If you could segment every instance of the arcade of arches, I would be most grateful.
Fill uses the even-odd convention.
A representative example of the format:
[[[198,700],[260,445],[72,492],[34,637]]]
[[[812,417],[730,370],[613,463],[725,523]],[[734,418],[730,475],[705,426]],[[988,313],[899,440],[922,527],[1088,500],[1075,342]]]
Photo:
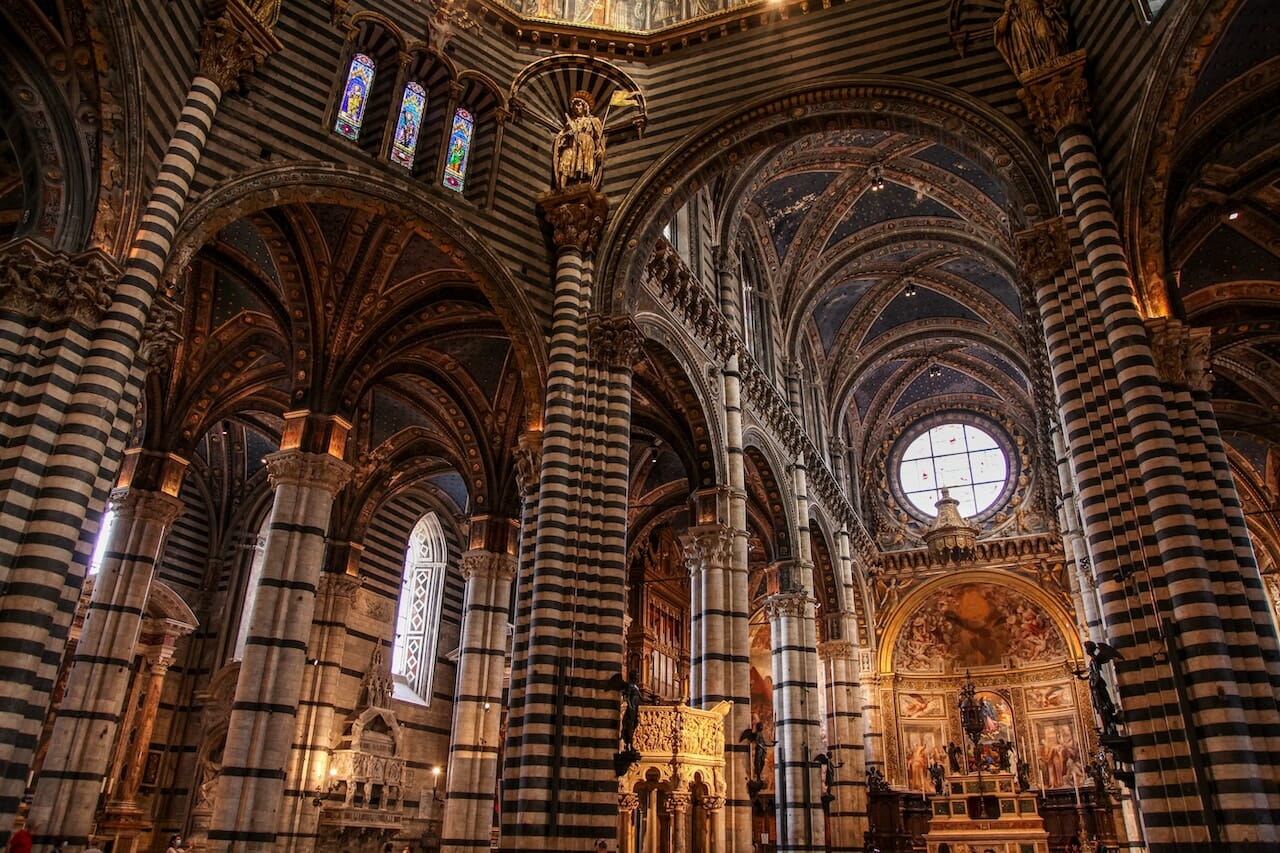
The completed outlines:
[[[0,839],[27,826],[39,850],[56,840],[123,853],[164,850],[172,834],[208,853],[591,850],[625,853],[1276,851],[1280,836],[1280,29],[1271,0],[653,0],[265,0],[7,0],[0,12]]]

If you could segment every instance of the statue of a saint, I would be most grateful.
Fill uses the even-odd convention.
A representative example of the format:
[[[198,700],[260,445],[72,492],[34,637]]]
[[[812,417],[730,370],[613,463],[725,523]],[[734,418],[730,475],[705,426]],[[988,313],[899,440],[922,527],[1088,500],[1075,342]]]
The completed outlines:
[[[1006,0],[1005,9],[993,26],[993,39],[997,49],[1018,77],[1068,53],[1068,23],[1064,13],[1062,0]]]
[[[1077,673],[1077,677],[1088,680],[1092,702],[1101,724],[1103,734],[1113,736],[1117,734],[1117,726],[1121,721],[1121,714],[1111,697],[1103,669],[1108,662],[1122,658],[1119,652],[1107,643],[1099,643],[1089,640],[1084,643],[1084,648],[1090,659],[1088,669]]]
[[[641,691],[635,683],[630,681],[625,683],[622,690],[623,710],[621,722],[621,737],[626,751],[634,750],[634,737],[638,726]]]
[[[555,185],[560,191],[573,186],[586,185],[598,190],[601,183],[605,149],[604,142],[603,121],[592,114],[592,102],[590,94],[584,91],[574,92],[570,105],[570,113],[565,116],[565,124],[554,139],[554,155]]]
[[[752,745],[753,771],[753,780],[757,782],[763,781],[762,777],[767,755],[766,750],[775,744],[769,743],[763,731],[763,722],[757,722],[754,729],[750,728],[744,730],[738,742],[747,742]]]

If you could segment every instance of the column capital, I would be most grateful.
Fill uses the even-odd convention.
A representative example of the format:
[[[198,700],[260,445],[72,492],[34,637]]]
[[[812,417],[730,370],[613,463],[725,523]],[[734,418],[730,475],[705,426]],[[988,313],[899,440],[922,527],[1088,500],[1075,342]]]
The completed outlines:
[[[818,643],[817,652],[819,659],[825,662],[835,659],[856,659],[857,653],[856,647],[851,641],[837,640]]]
[[[716,812],[723,808],[725,802],[725,798],[721,796],[714,796],[708,795],[700,798],[699,805],[709,812]]]
[[[163,492],[132,488],[120,488],[112,491],[108,501],[109,509],[120,518],[128,518],[144,521],[154,521],[166,526],[172,524],[182,513],[185,504],[179,499]]]
[[[609,367],[620,368],[629,371],[642,353],[643,336],[636,324],[629,316],[619,315],[597,315],[590,316],[588,330],[588,342],[590,359]]]
[[[1028,229],[1015,233],[1015,239],[1019,250],[1021,274],[1026,283],[1034,288],[1048,284],[1067,267],[1071,260],[1069,239],[1065,220],[1060,216],[1039,223]]]
[[[173,369],[177,348],[182,341],[181,324],[183,309],[166,296],[157,295],[154,301],[144,329],[138,353],[150,373],[163,374]]]
[[[691,795],[686,791],[671,791],[667,796],[663,807],[666,812],[671,815],[680,814],[687,812],[691,803]]]
[[[274,489],[286,484],[300,486],[319,486],[335,496],[346,484],[352,475],[352,466],[328,454],[310,453],[298,450],[287,450],[270,454],[263,458],[267,466],[269,481]]]
[[[111,303],[111,295],[120,276],[120,268],[108,255],[96,250],[75,255],[53,251],[29,239],[23,239],[0,255],[0,308],[11,310],[24,316],[54,322],[73,321],[85,326],[95,326]]]
[[[604,227],[608,206],[606,196],[588,186],[579,186],[563,191],[557,191],[541,195],[537,201],[538,208],[552,229],[552,243],[558,252],[568,249],[576,249],[584,254],[593,254],[598,246],[599,239]]]
[[[680,536],[680,540],[686,565],[691,574],[713,565],[723,566],[727,564],[734,539],[734,531],[730,526],[718,524],[708,524],[689,528],[688,532]]]
[[[785,617],[804,617],[811,614],[812,600],[809,596],[803,593],[794,593],[784,592],[768,596],[765,600],[764,607],[767,616],[771,619]]]
[[[620,812],[630,812],[636,810],[640,804],[638,795],[634,793],[624,793],[618,795],[618,806]]]
[[[725,246],[718,244],[714,247],[713,265],[717,274],[737,277],[741,269],[740,258],[735,245]]]
[[[522,492],[527,494],[536,491],[539,486],[541,454],[543,435],[542,430],[529,430],[520,436],[513,451],[517,478]]]
[[[1162,383],[1199,392],[1207,392],[1211,389],[1212,377],[1209,352],[1211,331],[1206,328],[1190,328],[1174,318],[1164,317],[1153,317],[1145,320],[1154,363]]]
[[[262,18],[249,9],[242,0],[214,0],[210,4],[207,18],[201,32],[197,74],[211,81],[223,92],[238,84],[242,77],[253,72],[271,55],[282,49],[282,44],[272,33],[267,20],[275,21],[267,11],[261,11]],[[256,6],[267,7],[272,4],[259,2]]]
[[[1061,131],[1072,126],[1087,124],[1091,108],[1087,82],[1084,76],[1085,51],[1077,51],[1020,76],[1022,88],[1017,92],[1032,122],[1046,142],[1053,142]]]
[[[318,592],[320,596],[353,601],[362,584],[362,579],[358,576],[347,574],[343,572],[322,572],[318,586]]]
[[[517,562],[514,556],[507,554],[476,550],[465,553],[461,559],[460,572],[466,582],[477,576],[487,578],[506,580],[513,578],[516,572]]]

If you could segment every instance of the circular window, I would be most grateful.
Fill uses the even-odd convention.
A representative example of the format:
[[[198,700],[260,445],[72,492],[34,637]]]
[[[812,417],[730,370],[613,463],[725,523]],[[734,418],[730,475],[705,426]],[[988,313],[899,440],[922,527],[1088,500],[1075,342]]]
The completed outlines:
[[[992,433],[981,427],[950,418],[905,435],[898,461],[898,482],[902,498],[919,514],[931,518],[936,516],[936,504],[944,487],[959,503],[959,513],[966,518],[973,518],[990,509],[1005,496],[1010,484],[1009,458],[1003,445]]]

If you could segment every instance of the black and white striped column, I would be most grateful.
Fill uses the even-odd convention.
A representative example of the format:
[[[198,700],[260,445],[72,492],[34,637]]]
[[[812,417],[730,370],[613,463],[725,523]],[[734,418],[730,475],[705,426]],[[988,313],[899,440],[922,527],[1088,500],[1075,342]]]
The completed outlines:
[[[1133,746],[1138,797],[1150,850],[1172,850],[1217,841],[1270,846],[1277,840],[1276,819],[1259,826],[1258,814],[1280,815],[1277,759],[1270,734],[1280,722],[1273,695],[1266,709],[1258,706],[1237,673],[1257,668],[1257,643],[1239,645],[1229,588],[1241,569],[1238,558],[1218,546],[1223,518],[1198,512],[1196,463],[1187,466],[1181,448],[1195,449],[1180,436],[1178,403],[1158,373],[1087,118],[1088,98],[1082,51],[1023,77],[1020,96],[1059,158],[1060,196],[1071,232],[1088,277],[1083,294],[1071,294],[1060,276],[1042,276],[1037,288],[1084,530],[1096,573],[1107,639],[1128,653],[1116,665],[1126,732]]]
[[[0,727],[9,748],[0,752],[0,825],[9,826],[25,787],[27,772],[96,530],[92,520],[101,509],[114,478],[140,393],[142,374],[135,362],[146,321],[223,90],[280,46],[242,6],[231,4],[202,33],[200,65],[175,128],[119,281],[82,288],[82,293],[111,293],[110,304],[94,322],[72,319],[71,324],[36,322],[39,353],[15,313],[0,311],[0,337],[23,343],[14,349],[16,360],[0,364],[5,390],[0,407],[0,422],[10,438],[0,450],[0,475],[11,484],[0,501],[0,527],[13,545],[0,558],[5,591],[0,598],[0,653],[11,695],[0,701]],[[100,270],[110,263],[88,257],[85,267]]]
[[[734,703],[725,721],[726,741],[726,791],[723,814],[728,850],[750,850],[753,843],[751,799],[746,787],[751,765],[750,744],[740,743],[736,735],[751,727],[749,686],[750,682],[748,543],[741,365],[739,353],[730,352],[720,373],[724,413],[727,480],[728,526],[733,536],[728,557],[726,604],[732,623],[719,654],[725,655],[729,689],[725,698]],[[715,260],[721,310],[741,340],[742,334],[740,266],[735,246],[717,249]]]
[[[775,727],[775,795],[778,851],[821,851],[825,849],[825,819],[821,804],[822,784],[813,759],[823,750],[819,725],[818,673],[813,598],[803,591],[774,593],[765,600],[765,611],[771,623]],[[794,572],[809,571],[809,567],[797,564],[787,567]]]
[[[512,581],[516,571],[516,558],[510,554],[471,550],[462,556],[461,572],[466,582],[447,777],[447,794],[443,813],[441,853],[460,853],[489,849],[498,771],[500,719]]]
[[[623,633],[632,364],[639,352],[640,336],[630,318],[590,318],[593,273],[591,260],[607,208],[603,196],[585,187],[542,198],[539,205],[551,224],[557,257],[533,565],[530,583],[528,646],[523,651],[521,697],[509,712],[501,850],[566,850],[589,846],[591,839],[616,833],[618,804],[614,757],[619,748],[620,683],[623,665]]]
[[[35,790],[30,816],[46,833],[78,839],[89,835],[123,711],[147,599],[168,528],[183,509],[180,500],[162,492],[130,488],[114,492],[108,508],[116,518],[95,584],[78,645]]]
[[[274,453],[265,458],[274,492],[263,563],[229,721],[227,737],[208,837],[211,851],[265,851],[277,849],[286,772],[295,733],[295,723],[309,652],[308,647],[333,500],[351,476],[351,466],[334,456],[294,448]],[[323,444],[341,447],[341,441]]]
[[[348,614],[362,583],[357,568],[362,547],[355,543],[330,541],[326,567],[320,576],[308,650],[312,665],[305,667],[292,753],[286,772],[285,811],[278,839],[280,849],[287,851],[306,851],[314,849],[318,835],[319,811],[312,802],[314,796],[327,794],[331,781],[328,775],[331,751],[334,745],[336,710],[344,697],[340,691],[344,680],[342,669],[349,634]]]
[[[829,792],[831,799],[829,808],[832,851],[861,851],[864,832],[868,827],[862,725],[863,700],[856,644],[850,639],[832,639],[819,644],[816,651],[823,670],[822,686],[826,715],[827,754],[831,763]],[[842,623],[841,636],[853,636],[855,618],[850,612],[827,617],[827,624]]]

